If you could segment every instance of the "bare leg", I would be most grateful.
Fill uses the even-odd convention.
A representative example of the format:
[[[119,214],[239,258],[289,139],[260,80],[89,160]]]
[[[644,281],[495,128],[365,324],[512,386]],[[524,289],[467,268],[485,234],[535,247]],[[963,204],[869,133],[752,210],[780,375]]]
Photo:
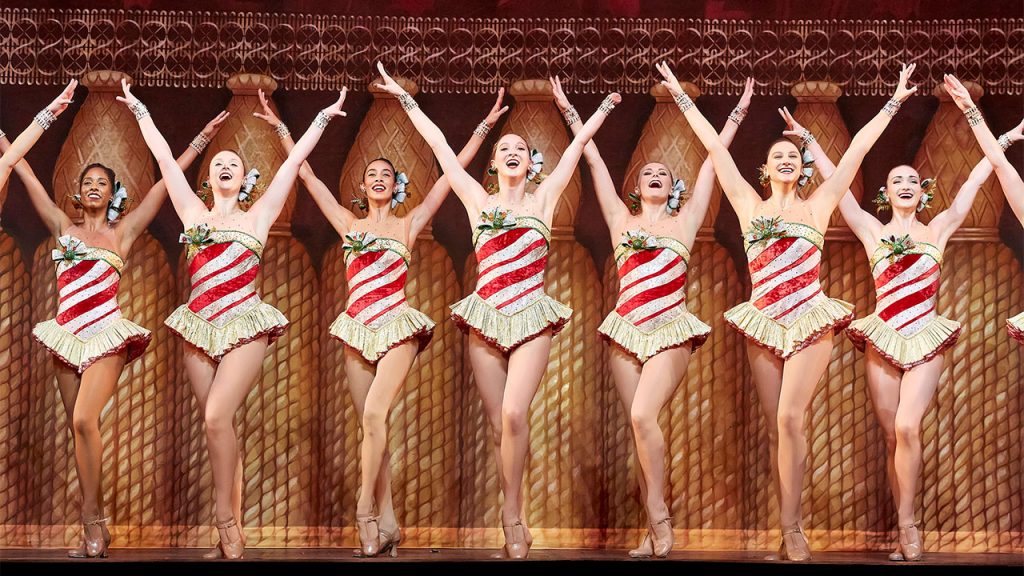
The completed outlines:
[[[871,346],[867,346],[866,353],[868,390],[879,426],[884,434],[886,445],[886,455],[887,477],[892,495],[898,509],[899,503],[899,493],[894,464],[896,448],[896,415],[899,404],[901,371],[890,364]]]
[[[637,360],[613,345],[608,345],[608,355],[609,365],[618,394],[624,409],[624,413],[629,417],[641,374],[641,365]],[[631,426],[630,432],[633,436],[634,442],[633,447],[634,467],[641,496],[641,503],[647,503],[647,489],[646,484],[636,448],[636,438]],[[649,536],[649,531],[644,530],[644,537],[639,547],[629,551],[630,556],[637,557],[644,557],[649,556],[653,553]]]
[[[788,359],[783,370],[783,381],[779,399],[778,418],[779,440],[778,456],[781,499],[780,506],[780,520],[783,527],[797,525],[801,523],[801,493],[806,465],[807,443],[804,428],[805,417],[811,398],[827,367],[833,345],[833,337],[830,333]]]
[[[407,342],[388,351],[379,362],[373,379],[366,394],[361,419],[363,430],[363,439],[361,449],[361,485],[359,498],[357,504],[357,515],[371,514],[376,502],[377,490],[382,484],[381,479],[388,471],[384,457],[387,451],[387,420],[394,400],[403,384],[416,356],[418,345],[414,342]],[[383,526],[386,531],[397,525],[392,507],[388,526]],[[385,497],[390,504],[391,499],[389,492]]]
[[[73,422],[76,464],[83,498],[82,505],[82,517],[89,519],[99,518],[103,514],[96,496],[102,491],[102,444],[99,426],[101,411],[113,395],[127,355],[123,352],[117,355],[106,357],[97,361],[87,368],[83,374],[73,413]],[[86,537],[96,540],[103,537],[101,525],[86,526]]]
[[[900,392],[899,404],[895,420],[897,443],[895,457],[896,476],[899,489],[898,506],[898,524],[903,527],[915,521],[914,508],[922,462],[921,433],[921,423],[924,413],[934,397],[943,365],[943,356],[939,355],[926,363],[916,366],[904,374]]]
[[[777,501],[781,504],[781,497],[778,461],[778,420],[779,398],[781,393],[784,361],[773,353],[755,344],[748,342],[747,347],[748,356],[753,380],[764,419],[768,437],[770,469]]]
[[[509,355],[508,370],[501,412],[502,416],[501,457],[502,462],[504,502],[502,512],[502,524],[508,526],[520,520],[524,504],[522,492],[522,484],[529,447],[529,422],[528,417],[530,405],[539,387],[548,363],[552,336],[549,329],[543,334],[521,345]]]
[[[211,464],[215,486],[216,514],[218,523],[231,518],[236,512],[232,501],[239,459],[238,441],[234,425],[234,415],[244,401],[261,370],[267,346],[267,336],[245,344],[227,353],[218,365],[207,399],[204,415]]]
[[[495,451],[499,484],[503,485],[503,478],[502,461],[500,453],[502,430],[502,404],[508,369],[508,360],[475,333],[470,331],[469,338],[468,353],[476,386],[479,392],[488,422]]]

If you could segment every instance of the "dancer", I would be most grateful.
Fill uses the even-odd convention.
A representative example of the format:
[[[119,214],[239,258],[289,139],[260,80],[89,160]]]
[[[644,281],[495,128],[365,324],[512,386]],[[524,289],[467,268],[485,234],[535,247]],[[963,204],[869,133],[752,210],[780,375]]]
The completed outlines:
[[[609,95],[568,146],[554,170],[531,193],[526,190],[527,180],[539,180],[539,170],[525,141],[518,134],[504,134],[494,146],[490,169],[497,173],[498,191],[491,196],[460,164],[438,127],[418,108],[416,101],[377,64],[384,83],[377,86],[397,96],[418,131],[431,147],[474,226],[474,244],[479,265],[476,291],[451,307],[454,321],[469,334],[469,357],[498,452],[498,468],[504,496],[502,515],[506,557],[526,558],[532,539],[522,519],[522,483],[529,442],[528,410],[546,368],[552,338],[569,319],[572,310],[543,293],[543,279],[550,239],[550,225],[558,201],[585,146],[620,99],[618,94]]]
[[[788,139],[777,140],[770,148],[759,178],[768,196],[764,201],[745,181],[722,142],[681,87],[666,63],[656,65],[664,79],[662,83],[674,94],[680,109],[709,153],[724,192],[745,228],[744,239],[752,285],[752,299],[726,312],[725,321],[748,339],[748,354],[755,385],[768,426],[773,474],[778,492],[782,530],[780,558],[798,561],[812,557],[802,528],[800,499],[807,454],[804,420],[811,397],[826,368],[833,345],[833,334],[846,327],[853,318],[852,304],[826,297],[820,288],[820,262],[825,230],[831,215],[856,174],[862,160],[907,97],[917,90],[906,85],[916,65],[903,66],[894,95],[880,112],[857,133],[832,176],[804,199],[796,193],[814,174],[807,165],[813,160]]]
[[[122,317],[117,298],[120,278],[133,244],[156,215],[166,196],[165,181],[158,181],[135,209],[122,215],[127,207],[128,192],[116,180],[113,169],[98,163],[86,165],[78,180],[79,189],[72,195],[73,202],[82,212],[82,224],[75,224],[57,205],[26,162],[22,160],[14,167],[28,192],[31,202],[58,245],[52,254],[56,269],[58,292],[58,309],[56,318],[35,325],[32,336],[53,355],[58,387],[74,443],[76,468],[82,500],[83,545],[68,552],[69,558],[106,557],[110,538],[102,498],[102,439],[100,433],[101,411],[113,395],[124,365],[140,357],[150,342],[150,331]],[[228,114],[223,112],[210,121],[176,162],[186,169],[202,150],[201,144],[216,134]],[[0,149],[9,150],[7,140],[0,137]]]
[[[922,462],[921,421],[935,394],[943,364],[943,352],[956,342],[961,332],[961,324],[935,313],[942,258],[946,244],[967,216],[979,189],[992,173],[992,164],[984,157],[974,168],[947,209],[937,213],[927,225],[917,220],[917,213],[927,209],[937,187],[933,179],[922,180],[914,168],[904,165],[892,168],[873,202],[882,210],[892,210],[891,220],[884,224],[862,208],[848,189],[838,205],[845,221],[865,247],[875,282],[876,312],[851,323],[846,332],[859,350],[866,351],[868,387],[874,410],[887,441],[887,468],[890,486],[898,512],[899,548],[888,556],[892,561],[920,561],[922,550],[920,532],[914,508]],[[800,138],[814,156],[824,178],[829,178],[836,168],[811,133],[798,123],[785,108],[779,110],[789,128],[783,135]],[[1008,142],[1021,139],[1020,126],[1003,137]]]
[[[362,556],[388,555],[396,558],[401,536],[392,500],[390,462],[386,426],[392,405],[418,353],[423,350],[431,339],[434,323],[428,316],[410,307],[406,301],[405,282],[415,241],[440,207],[450,188],[447,177],[441,176],[417,206],[398,217],[394,212],[405,200],[408,180],[390,159],[378,158],[368,163],[364,169],[358,202],[367,215],[361,218],[337,202],[331,192],[305,162],[298,172],[314,200],[343,240],[349,291],[347,308],[330,326],[330,334],[344,344],[346,378],[363,431],[361,450],[361,479],[356,514]],[[494,105],[457,157],[463,168],[471,162],[492,127],[509,108],[501,104],[504,92],[501,88]],[[253,114],[269,123],[281,138],[285,150],[290,151],[294,145],[288,129],[276,116],[260,90],[263,113]]]
[[[691,354],[705,341],[711,329],[686,309],[685,294],[690,251],[706,214],[714,185],[714,168],[709,158],[703,162],[694,183],[692,195],[683,203],[684,181],[674,180],[667,166],[659,162],[646,163],[640,169],[628,209],[621,200],[594,141],[586,144],[583,155],[590,167],[599,204],[611,236],[619,277],[619,299],[598,330],[609,345],[609,364],[625,411],[630,417],[636,448],[639,486],[650,525],[639,547],[628,552],[631,557],[666,557],[673,545],[673,532],[664,494],[665,442],[657,418],[685,375]],[[719,136],[727,148],[747,112],[753,90],[753,79],[748,79],[742,96]],[[574,134],[583,126],[580,117],[565,95],[558,77],[551,78],[555,102]]]
[[[123,96],[117,99],[129,106],[139,121],[143,134],[163,173],[175,211],[186,229],[180,240],[186,245],[192,287],[189,302],[173,312],[164,323],[185,341],[185,368],[204,417],[215,488],[219,553],[225,558],[241,558],[245,548],[240,527],[242,464],[233,419],[259,374],[268,345],[282,334],[288,322],[279,311],[260,300],[255,287],[263,250],[272,224],[280,214],[300,167],[321,136],[331,117],[346,115],[340,110],[347,92],[343,88],[337,101],[318,113],[313,123],[289,154],[262,195],[245,211],[239,203],[252,198],[254,178],[246,175],[242,158],[232,150],[221,150],[212,155],[208,176],[213,198],[213,208],[208,208],[196,195],[178,165],[173,162],[168,146],[143,104],[130,93],[130,85],[122,79]]]
[[[980,111],[973,102],[969,92],[957,78],[947,74],[944,78],[944,87],[956,104],[965,114],[978,142],[995,172],[1008,203],[1017,219],[1024,225],[1024,181],[1005,156],[1005,152],[1014,141],[1020,140],[1021,130],[1024,125],[1024,121],[1009,132],[996,139],[987,125]],[[1011,337],[1024,344],[1024,311],[1007,320],[1007,329]]]
[[[59,115],[64,112],[72,100],[74,91],[78,84],[77,80],[71,80],[57,98],[35,116],[33,121],[13,142],[9,142],[6,148],[0,156],[0,189],[5,185],[13,168],[22,159],[38,140],[44,131],[49,128]],[[0,139],[6,138],[4,132],[0,129]]]

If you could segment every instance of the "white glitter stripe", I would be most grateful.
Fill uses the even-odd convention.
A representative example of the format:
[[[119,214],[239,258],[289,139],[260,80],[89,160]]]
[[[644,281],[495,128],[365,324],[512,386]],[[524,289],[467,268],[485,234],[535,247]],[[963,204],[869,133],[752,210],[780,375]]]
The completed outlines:
[[[813,245],[799,238],[798,238],[782,253],[777,256],[758,271],[751,273],[751,278],[752,284],[756,284],[764,278],[772,274],[782,268],[787,264],[794,262],[809,250],[814,249]],[[752,261],[758,259],[755,257],[749,259]]]
[[[789,319],[800,316],[803,311],[808,307],[807,303],[786,314],[786,311],[809,297],[816,292],[820,290],[820,286],[818,282],[814,282],[804,287],[776,302],[760,310],[781,324],[788,325]]]
[[[358,273],[348,280],[349,286],[353,286],[370,278],[377,274],[395,262],[402,259],[396,254],[389,251],[385,251],[371,264],[363,267]]]
[[[203,318],[208,320],[229,306],[246,298],[256,292],[252,282],[215,300],[203,308],[199,310],[196,314]],[[225,314],[221,317],[214,319],[214,323],[221,324],[223,316],[234,317],[235,313],[232,311]],[[250,306],[242,306],[241,311],[247,310]],[[256,301],[255,299],[252,304],[255,305]]]
[[[795,278],[808,272],[814,271],[820,265],[820,253],[816,252],[799,264],[756,287],[753,289],[751,299],[756,300],[770,294],[785,284],[795,282]],[[819,278],[816,277],[807,283],[807,285],[815,284],[819,284]]]
[[[684,290],[679,290],[667,295],[656,299],[646,303],[632,310],[623,318],[629,322],[642,329],[647,330],[657,326],[677,316],[682,310],[684,306],[672,306],[679,302]],[[644,322],[640,321],[659,310],[663,310],[660,314]]]
[[[382,298],[368,305],[355,316],[353,318],[357,321],[365,325],[375,316],[383,310],[404,300],[404,293],[399,291]]]
[[[501,311],[507,314],[511,314],[521,309],[540,298],[544,295],[543,286],[544,273],[541,272],[521,281],[513,284],[491,295],[486,301],[493,306],[496,307],[521,295],[519,299],[509,305]],[[527,294],[524,293],[529,289],[540,284],[540,287]]]
[[[364,283],[348,295],[349,306],[357,302],[367,294],[380,287],[389,284],[398,280],[407,270],[404,264],[395,267],[388,273],[372,280]],[[397,257],[388,262],[381,265],[385,267],[396,261],[401,259]],[[379,274],[382,269],[378,269],[374,272]],[[404,286],[397,291],[401,292],[404,288]],[[357,282],[350,282],[350,286]]]
[[[249,250],[243,246],[232,242],[221,254],[206,263],[195,272],[191,276],[190,280],[193,284],[197,281],[218,270],[228,265],[236,260]],[[251,253],[252,258],[258,260]],[[209,247],[203,249],[209,249]]]
[[[673,266],[661,274],[638,283],[621,292],[618,297],[618,303],[623,304],[634,297],[639,295],[645,292],[668,284],[676,280],[685,274],[686,270],[685,265],[681,265]],[[626,286],[627,282],[622,282],[621,285]]]
[[[497,281],[501,282],[501,277],[531,265],[544,258],[547,253],[547,247],[544,245],[540,245],[521,257],[504,265],[494,268],[479,278],[477,284],[478,287],[483,287],[492,282]],[[487,269],[486,265],[480,269]]]
[[[114,273],[111,274],[94,285],[80,290],[63,301],[59,303],[58,314],[62,313],[77,304],[94,296],[119,282],[119,277]],[[65,289],[60,291],[60,298],[73,291]],[[96,277],[91,279],[96,282]],[[111,299],[116,300],[116,295]]]
[[[258,266],[259,262],[255,255],[251,255],[240,263],[220,273],[209,278],[200,284],[193,287],[191,292],[190,303],[199,298],[208,291],[217,287],[228,281],[233,280],[241,276],[250,270]],[[239,289],[255,292],[255,278],[245,286]]]
[[[619,286],[627,286],[644,277],[654,273],[669,265],[674,260],[679,257],[675,253],[665,249],[661,249],[659,253],[650,261],[635,267],[620,278]],[[681,265],[685,269],[685,261],[681,261]],[[628,259],[624,264],[629,262]]]
[[[111,299],[100,304],[75,317],[71,320],[63,325],[64,328],[73,333],[80,329],[83,326],[94,320],[103,316],[118,308],[116,299]],[[86,336],[80,334],[80,337],[85,338]]]
[[[922,326],[936,316],[937,312],[934,308],[935,299],[929,299],[903,311],[887,320],[886,324],[895,329],[901,326],[907,322],[924,314],[920,319],[912,324],[905,327],[901,330],[896,330],[901,334],[906,335],[914,333]],[[930,308],[932,308],[928,314],[924,313]]]
[[[539,232],[531,228],[525,232],[511,244],[491,254],[482,261],[480,263],[478,270],[485,270],[495,264],[506,260],[515,257],[530,245],[539,240],[543,239],[543,235]],[[503,231],[488,239],[481,247],[482,248],[495,241],[502,236],[512,231]]]
[[[111,267],[106,261],[98,260],[91,270],[73,281],[69,282],[59,289],[59,293],[61,296],[72,292],[94,281]],[[87,265],[92,261],[79,261],[71,265],[59,270],[57,274],[58,280],[66,272],[79,265]]]
[[[876,310],[882,311],[895,305],[909,296],[915,294],[931,285],[935,281],[934,274],[921,278],[914,282],[894,291],[878,300],[876,306]],[[931,299],[935,299],[934,295]]]

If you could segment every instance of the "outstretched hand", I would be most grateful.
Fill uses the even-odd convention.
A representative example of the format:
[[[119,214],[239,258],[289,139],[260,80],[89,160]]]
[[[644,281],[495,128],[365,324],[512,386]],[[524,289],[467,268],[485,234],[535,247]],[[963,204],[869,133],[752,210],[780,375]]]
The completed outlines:
[[[67,108],[69,104],[73,102],[74,91],[78,85],[78,80],[71,80],[61,93],[45,108],[58,117]]]
[[[753,77],[748,77],[746,80],[743,92],[737,106],[746,110],[749,106],[754,92],[755,83]]]
[[[558,106],[559,110],[563,112],[568,109],[571,105],[562,87],[559,76],[549,77],[549,79],[552,86],[552,92],[556,106]]]
[[[674,96],[685,93],[680,83],[666,62],[664,61],[656,63],[656,68],[663,78],[663,79],[660,83],[668,89]]]
[[[974,106],[972,98],[968,89],[956,78],[949,74],[944,74],[944,88],[961,111],[965,111]]]
[[[502,102],[504,94],[504,88],[499,88],[496,100],[494,104],[485,118],[484,122],[493,127],[504,113],[509,110],[509,105],[502,106]]]
[[[383,83],[375,83],[374,86],[383,90],[393,95],[398,96],[406,92],[385,70],[382,63],[378,61],[377,64],[377,69],[381,76]]]
[[[230,113],[226,111],[221,111],[217,116],[207,123],[201,132],[208,139],[212,140],[219,131],[224,121],[229,117]]]
[[[787,129],[783,131],[783,135],[792,137],[801,138],[805,129],[802,125],[798,123],[789,111],[787,107],[777,109],[787,125]]]
[[[117,96],[116,100],[125,104],[130,107],[139,101],[130,91],[132,85],[128,83],[126,78],[122,77],[121,81],[121,85],[123,93],[123,96]]]
[[[347,95],[347,87],[343,87],[339,92],[339,98],[335,103],[328,107],[323,109],[323,112],[333,117],[336,116],[347,116],[347,113],[341,110]]]
[[[916,69],[916,63],[910,64],[902,64],[897,87],[892,98],[902,103],[911,95],[916,94],[918,86],[909,87],[909,80],[910,77]]]
[[[261,88],[259,89],[258,94],[259,99],[263,112],[253,112],[254,117],[264,120],[272,127],[277,127],[281,122],[280,120],[269,106],[269,102]]]

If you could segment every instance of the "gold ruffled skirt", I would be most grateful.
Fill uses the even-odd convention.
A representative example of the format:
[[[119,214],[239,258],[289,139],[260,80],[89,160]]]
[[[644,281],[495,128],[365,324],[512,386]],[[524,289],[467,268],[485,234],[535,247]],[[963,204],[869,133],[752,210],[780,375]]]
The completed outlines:
[[[701,346],[710,334],[711,328],[685,309],[679,316],[649,332],[645,332],[623,318],[613,310],[604,320],[597,330],[603,338],[634,357],[642,364],[660,352],[669,349],[689,345],[692,351]]]
[[[376,363],[391,349],[409,340],[418,339],[419,351],[424,349],[431,340],[435,324],[426,314],[409,307],[398,316],[375,330],[360,323],[344,312],[332,323],[329,329],[330,334],[360,354],[367,362]]]
[[[960,323],[937,315],[930,323],[913,336],[905,337],[893,329],[874,313],[866,317],[853,321],[846,330],[848,336],[859,350],[864,351],[868,343],[891,364],[900,369],[905,371],[930,360],[956,343],[961,331]]]
[[[749,302],[745,302],[725,312],[724,317],[727,323],[757,345],[767,349],[784,360],[815,342],[830,330],[838,334],[854,319],[853,304],[837,299],[825,298],[788,327],[783,326],[759,310]]]
[[[47,320],[36,325],[32,331],[33,338],[49,350],[60,361],[81,375],[94,361],[118,354],[122,351],[126,351],[126,363],[139,358],[147,347],[151,339],[151,332],[123,317],[111,323],[107,328],[88,339],[84,340],[60,326],[55,320]]]
[[[259,302],[256,306],[235,318],[223,327],[219,328],[195,314],[185,305],[180,306],[163,322],[172,332],[201,351],[218,363],[225,354],[238,347],[266,335],[271,344],[284,333],[289,322],[279,310],[263,302]]]
[[[1022,344],[1024,344],[1024,311],[1016,316],[1012,317],[1007,320],[1007,329],[1011,337],[1017,340]]]
[[[472,331],[506,355],[522,344],[540,335],[549,328],[556,335],[570,319],[572,312],[570,308],[546,295],[514,314],[508,315],[494,308],[474,292],[451,306],[451,317],[463,331]]]

